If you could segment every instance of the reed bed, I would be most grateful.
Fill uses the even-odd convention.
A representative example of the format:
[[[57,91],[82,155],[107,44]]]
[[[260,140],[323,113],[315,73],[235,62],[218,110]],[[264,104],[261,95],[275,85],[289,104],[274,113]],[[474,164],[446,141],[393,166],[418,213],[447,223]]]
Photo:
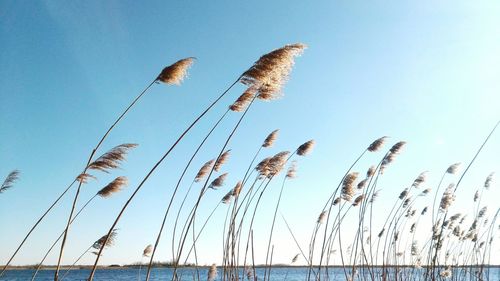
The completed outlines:
[[[73,186],[75,191],[67,222],[61,226],[59,236],[44,255],[31,279],[35,280],[48,255],[61,240],[54,281],[71,278],[71,270],[85,254],[95,254],[95,260],[87,280],[92,281],[99,273],[98,266],[105,249],[111,247],[116,239],[117,229],[129,206],[151,177],[179,143],[187,138],[190,131],[229,95],[239,82],[247,88],[228,105],[194,148],[171,190],[171,194],[165,199],[157,233],[151,233],[150,240],[155,243],[148,245],[141,252],[137,280],[150,280],[156,253],[161,250],[171,255],[172,274],[163,279],[180,280],[186,277],[179,274],[179,268],[190,264],[196,272],[187,278],[227,281],[244,280],[272,280],[273,258],[280,250],[275,245],[275,233],[278,221],[283,221],[290,236],[282,239],[289,239],[297,254],[290,258],[290,265],[301,263],[307,268],[304,280],[340,280],[331,274],[332,266],[340,266],[345,280],[489,280],[489,265],[493,254],[492,247],[499,228],[497,220],[499,209],[490,210],[482,204],[488,190],[494,187],[494,173],[488,174],[472,200],[472,212],[450,213],[463,179],[497,128],[498,122],[463,171],[458,163],[445,168],[437,186],[424,188],[427,183],[428,171],[420,173],[400,190],[385,190],[380,183],[406,146],[406,141],[395,142],[385,151],[389,138],[384,136],[368,144],[355,159],[331,190],[330,194],[318,208],[316,217],[311,218],[311,234],[307,241],[299,241],[294,232],[295,226],[287,221],[282,205],[287,193],[287,183],[297,177],[302,164],[314,150],[315,140],[308,140],[294,147],[285,147],[278,153],[267,152],[279,141],[279,129],[263,135],[262,141],[253,147],[232,147],[231,142],[236,134],[243,134],[245,117],[251,114],[252,105],[259,101],[270,101],[283,97],[283,87],[290,75],[296,59],[307,47],[299,43],[285,46],[263,55],[211,102],[160,156],[158,161],[146,171],[118,212],[106,233],[83,252],[60,277],[60,266],[64,261],[64,251],[71,226],[93,200],[100,197],[106,200],[122,190],[128,183],[126,176],[118,176],[91,197],[76,211],[82,185],[98,178],[98,173],[114,173],[126,159],[126,155],[138,145],[129,143],[118,145],[96,158],[96,154],[109,134],[153,84],[181,85],[195,58],[182,59],[165,68],[132,102],[118,117],[93,148],[83,169],[38,220],[3,267],[0,278],[28,238],[51,210]],[[209,266],[204,277],[198,261],[199,241],[211,224],[217,224],[222,243],[220,259]],[[253,149],[242,171],[229,171],[228,166],[233,154],[246,155],[247,149]],[[387,215],[376,211],[379,193],[393,193],[393,202]],[[5,180],[0,189],[0,194],[11,188],[18,177],[18,171],[13,171]],[[233,115],[237,119],[226,132],[219,125]],[[259,220],[269,222],[269,226],[264,233],[257,233],[256,224]],[[366,168],[360,164],[368,154],[379,159]],[[267,202],[272,202],[272,213],[261,213],[264,197]],[[222,137],[216,146],[207,147],[207,141],[215,135]],[[170,236],[169,246],[160,247],[166,231]],[[256,253],[255,242],[265,245],[265,253]],[[199,159],[202,151],[213,155],[208,159]],[[238,181],[228,182],[228,174],[237,175]],[[200,212],[200,206],[209,206],[210,213]],[[257,260],[263,260],[262,270],[257,271]],[[215,202],[209,200],[215,193],[220,199]],[[374,219],[374,215],[385,218],[382,223]],[[169,227],[166,223],[168,218],[176,221]],[[141,275],[145,258],[145,275]],[[280,192],[269,192],[276,187]],[[192,167],[201,162],[200,167]],[[233,187],[222,192],[228,186]]]

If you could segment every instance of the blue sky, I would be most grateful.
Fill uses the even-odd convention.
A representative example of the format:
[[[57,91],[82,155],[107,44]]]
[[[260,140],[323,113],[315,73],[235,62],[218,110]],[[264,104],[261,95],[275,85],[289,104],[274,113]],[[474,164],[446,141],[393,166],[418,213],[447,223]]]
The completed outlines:
[[[60,1],[3,1],[0,5],[0,62],[0,130],[2,134],[0,149],[0,176],[15,168],[22,170],[22,177],[14,189],[0,196],[0,263],[6,260],[30,225],[81,170],[91,149],[117,115],[165,66],[185,57],[196,56],[197,60],[181,88],[156,84],[105,142],[101,152],[123,142],[139,143],[122,168],[111,175],[98,174],[99,180],[84,187],[82,202],[116,176],[124,175],[130,178],[130,187],[113,198],[97,200],[72,228],[65,260],[69,263],[107,230],[119,208],[146,172],[197,114],[261,55],[284,44],[302,42],[310,46],[298,61],[280,100],[255,104],[231,144],[233,156],[227,168],[231,174],[224,189],[208,198],[201,212],[209,212],[213,206],[238,179],[264,137],[277,127],[282,131],[275,147],[262,155],[267,156],[282,150],[291,150],[312,137],[317,143],[314,153],[299,162],[299,177],[288,184],[281,212],[287,216],[305,246],[322,205],[349,165],[372,140],[387,134],[391,143],[401,140],[409,142],[404,152],[384,176],[380,210],[385,214],[399,192],[422,171],[429,170],[429,186],[434,187],[445,169],[452,163],[469,161],[489,131],[499,119],[500,17],[500,3],[496,1],[471,2],[467,1],[232,1],[87,1],[80,3]],[[135,200],[120,223],[117,243],[102,259],[103,264],[137,262],[143,248],[154,241],[166,202],[186,159],[214,121],[244,89],[240,84],[188,137],[154,175]],[[491,171],[500,171],[500,134],[496,132],[463,182],[456,208],[465,213],[472,208],[471,197]],[[67,197],[30,239],[13,264],[37,263],[52,240],[63,226],[71,199]],[[200,262],[210,264],[220,255],[221,229],[225,212],[221,209],[200,243]],[[232,114],[199,155],[184,185],[185,189],[201,164],[214,157],[223,138],[239,115]],[[277,222],[275,262],[288,262],[297,251],[282,222]],[[491,211],[497,208],[500,194],[497,184],[485,199]],[[161,261],[169,259],[169,237],[166,233],[158,257]],[[366,157],[356,169],[363,172],[383,155]],[[271,206],[279,187],[277,182],[265,206]],[[255,228],[266,230],[270,222],[262,218]],[[263,218],[272,208],[266,207],[261,210]],[[94,257],[88,256],[81,263],[90,263]],[[48,263],[54,263],[57,257],[51,254]]]

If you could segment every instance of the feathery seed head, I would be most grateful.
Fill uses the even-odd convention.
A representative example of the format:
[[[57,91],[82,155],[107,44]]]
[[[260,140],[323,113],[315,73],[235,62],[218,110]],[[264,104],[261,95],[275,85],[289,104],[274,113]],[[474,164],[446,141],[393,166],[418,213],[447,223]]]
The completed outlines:
[[[241,75],[240,82],[250,87],[254,87],[258,89],[258,94],[257,98],[265,100],[271,100],[280,97],[281,90],[285,82],[286,82],[294,64],[294,57],[301,55],[306,46],[303,44],[298,43],[298,44],[287,45],[262,56],[246,71]]]
[[[419,174],[419,175],[414,181],[412,185],[412,187],[417,188],[424,182],[425,182],[427,174],[427,171],[425,171]]]
[[[462,164],[460,163],[456,163],[451,165],[450,165],[447,170],[446,173],[452,174],[456,174],[457,170],[458,172],[459,166]]]
[[[399,154],[404,146],[406,145],[406,142],[405,141],[401,141],[395,144],[391,147],[390,152],[394,154]]]
[[[125,160],[125,156],[130,149],[135,148],[138,144],[130,144],[122,144],[115,147],[104,154],[91,163],[89,164],[87,168],[93,170],[97,170],[108,173],[110,169],[118,168],[121,162]]]
[[[214,281],[217,276],[217,268],[215,263],[211,265],[208,272],[207,280],[210,281]]]
[[[238,182],[234,188],[233,188],[232,192],[232,196],[237,197],[238,197],[241,191],[242,187],[242,183],[243,182],[239,181]]]
[[[297,155],[302,156],[304,156],[310,153],[310,152],[313,148],[315,144],[315,142],[314,140],[310,140],[306,142],[298,147],[297,151]]]
[[[117,233],[117,229],[113,229],[109,235],[105,235],[96,241],[94,243],[92,246],[93,249],[99,250],[103,247],[109,247],[113,245],[115,241]]]
[[[238,112],[242,112],[245,111],[252,101],[253,100],[256,93],[256,89],[252,87],[249,87],[244,93],[240,95],[237,99],[229,108],[232,111]]]
[[[143,257],[149,257],[153,250],[153,245],[149,244],[143,251]]]
[[[0,194],[8,189],[12,188],[13,185],[15,181],[17,181],[19,178],[19,174],[20,174],[19,170],[13,170],[13,171],[9,173],[0,187]]]
[[[375,152],[379,150],[384,144],[386,139],[389,138],[386,136],[384,136],[372,142],[367,149],[367,150],[371,152]]]
[[[350,172],[352,173],[347,174],[344,179],[342,185],[341,191],[341,195],[344,200],[351,201],[356,191],[355,192],[354,184],[359,174],[360,173],[354,172]]]
[[[366,176],[368,178],[372,177],[375,173],[376,169],[376,167],[372,165],[368,170]]]
[[[221,202],[224,204],[229,204],[231,201],[233,194],[233,190],[230,191],[222,198]]]
[[[218,159],[215,163],[214,168],[214,169],[218,173],[223,164],[225,164],[228,160],[230,155],[230,151],[232,150],[226,150]]]
[[[440,206],[440,210],[445,212],[455,199],[455,196],[453,190],[454,185],[452,183],[445,191],[441,199]]]
[[[294,160],[288,169],[286,175],[286,177],[291,179],[296,177],[297,164],[296,160],[295,162]]]
[[[193,181],[197,182],[201,181],[211,170],[215,162],[216,161],[212,159],[204,164],[200,169],[195,177],[195,180]]]
[[[91,179],[97,180],[98,179],[94,176],[90,174],[86,173],[81,173],[81,174],[77,176],[76,180],[81,183],[84,184],[89,183],[87,182]]]
[[[326,218],[326,216],[328,212],[326,210],[322,212],[321,213],[318,217],[317,222],[319,224],[323,224],[325,222]]]
[[[229,173],[225,173],[219,176],[215,179],[212,182],[209,186],[209,188],[216,189],[224,185],[224,182],[228,174]]]
[[[365,196],[366,195],[362,194],[358,196],[357,196],[354,201],[352,205],[353,206],[357,206],[361,203]]]
[[[358,189],[362,189],[366,186],[367,180],[366,178],[362,180],[358,183],[357,187]]]
[[[289,151],[284,151],[276,154],[275,156],[271,157],[267,165],[268,172],[267,177],[270,178],[278,174],[283,169],[286,162],[290,153]]]
[[[267,136],[262,145],[262,147],[271,147],[274,143],[278,136],[279,131],[280,130],[276,129]]]
[[[103,188],[96,193],[101,197],[106,198],[107,198],[116,193],[120,191],[125,186],[129,183],[127,178],[123,176],[119,176],[112,181]]]
[[[165,67],[158,76],[157,80],[170,85],[180,85],[183,80],[187,75],[187,71],[194,62],[195,58],[193,56],[188,58],[182,59],[169,66]]]
[[[485,181],[484,186],[487,189],[489,189],[493,181],[494,172],[493,172],[489,174]]]

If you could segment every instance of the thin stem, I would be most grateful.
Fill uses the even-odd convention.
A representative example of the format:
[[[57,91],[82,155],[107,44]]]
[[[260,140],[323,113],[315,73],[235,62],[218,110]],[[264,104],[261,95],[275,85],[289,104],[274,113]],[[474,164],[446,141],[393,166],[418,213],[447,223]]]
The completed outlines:
[[[176,146],[184,137],[197,123],[217,102],[224,97],[227,92],[239,81],[240,77],[238,77],[234,83],[228,88],[197,117],[179,137],[167,151],[152,168],[134,191],[125,204],[122,208],[114,222],[110,228],[106,237],[104,244],[106,243],[111,233],[119,221],[124,212],[130,203],[138,192],[153,173],[164,160]],[[92,281],[94,277],[100,257],[104,247],[101,247],[89,276],[88,281]]]

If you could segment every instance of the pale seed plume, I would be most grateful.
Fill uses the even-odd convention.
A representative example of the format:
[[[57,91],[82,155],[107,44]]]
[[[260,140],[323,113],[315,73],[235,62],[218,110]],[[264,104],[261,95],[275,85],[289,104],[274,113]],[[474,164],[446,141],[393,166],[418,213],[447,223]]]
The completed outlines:
[[[122,161],[124,161],[126,155],[130,149],[135,148],[138,144],[133,144],[125,143],[127,144],[122,144],[115,147],[104,154],[88,165],[88,169],[97,170],[108,173],[110,169],[115,169],[119,167]]]
[[[249,87],[244,93],[240,95],[237,99],[229,108],[232,111],[238,112],[242,112],[246,110],[246,109],[252,101],[253,100],[256,93],[256,89],[252,87]]]
[[[296,177],[297,164],[296,160],[295,162],[294,160],[288,169],[286,175],[286,177],[291,179]]]
[[[460,163],[457,163],[450,165],[447,170],[446,172],[450,174],[456,174],[458,170],[460,165],[462,164]]]
[[[94,176],[90,174],[86,173],[81,173],[83,174],[78,175],[76,179],[79,182],[83,184],[86,184],[91,179],[97,180],[98,179]]]
[[[442,211],[446,211],[455,199],[455,194],[454,196],[453,190],[454,184],[450,184],[450,185],[445,191],[441,199],[440,206],[440,210]]]
[[[232,198],[233,190],[229,191],[222,199],[221,202],[224,204],[228,204],[230,203]]]
[[[215,179],[212,182],[209,186],[209,188],[213,189],[217,189],[222,186],[223,186],[226,178],[228,174],[229,173],[225,173],[219,176]]]
[[[214,281],[217,276],[217,268],[215,263],[211,265],[208,271],[207,278],[208,281]]]
[[[424,172],[420,173],[420,174],[414,181],[412,185],[412,187],[417,188],[423,183],[424,183],[426,179],[427,173],[425,170]]]
[[[488,189],[491,187],[493,181],[494,173],[495,172],[493,172],[489,174],[485,181],[484,186],[487,190]]]
[[[278,136],[279,130],[277,129],[272,132],[267,136],[262,145],[262,147],[266,147],[264,148],[271,147],[273,145],[276,140]]]
[[[165,67],[158,76],[157,80],[167,84],[174,85],[180,85],[181,83],[187,75],[187,71],[194,62],[195,58],[193,56],[188,58],[182,59],[169,66]]]
[[[99,191],[97,193],[100,197],[107,198],[116,193],[120,191],[121,191],[124,186],[128,185],[128,180],[125,176],[120,176],[115,179]]]
[[[342,199],[349,201],[351,201],[356,191],[355,192],[354,184],[359,174],[356,172],[352,172],[345,176],[342,184],[341,193]]]
[[[353,206],[358,206],[363,200],[365,196],[366,195],[362,194],[358,196],[357,196],[354,201],[352,205]]]
[[[375,152],[381,149],[385,143],[385,142],[388,137],[386,136],[384,136],[372,142],[367,149],[367,150],[371,152]]]
[[[368,170],[366,174],[367,179],[368,178],[370,178],[375,174],[376,168],[376,167],[372,165]]]
[[[319,224],[323,224],[325,222],[326,218],[326,216],[328,212],[326,210],[324,211],[318,216],[317,223]]]
[[[13,170],[13,171],[9,173],[2,184],[0,188],[0,193],[2,193],[9,189],[13,187],[14,183],[19,179],[19,174],[21,173],[17,170]]]
[[[281,48],[274,50],[269,53],[262,56],[247,71],[243,73],[240,79],[241,82],[246,85],[258,89],[257,98],[264,100],[272,100],[280,97],[283,85],[285,84],[292,69],[294,64],[294,58],[301,55],[306,46],[303,44],[298,43],[298,44],[287,45]]]
[[[367,180],[368,179],[364,179],[360,181],[357,186],[358,189],[362,189],[366,186]]]
[[[112,246],[115,242],[117,231],[116,229],[113,229],[109,235],[109,239],[107,234],[103,236],[95,242],[94,243],[92,246],[93,249],[99,250],[103,247],[108,247]]]
[[[283,170],[284,166],[285,165],[287,160],[290,153],[289,151],[285,151],[278,153],[270,159],[267,165],[268,172],[267,177],[270,178],[276,175]]]
[[[147,245],[145,249],[143,251],[143,257],[150,257],[151,252],[152,254],[153,249],[153,245],[149,244],[150,245]]]
[[[197,182],[201,181],[211,170],[215,162],[216,161],[212,159],[204,164],[200,169],[195,177],[195,180],[193,181]]]
[[[227,150],[221,155],[215,163],[214,168],[215,171],[219,172],[219,171],[223,164],[225,164],[228,160],[230,155],[230,151],[232,150]]]
[[[263,177],[267,177],[267,176],[269,173],[269,163],[272,157],[266,157],[257,164],[255,169],[258,171],[260,176]]]
[[[234,188],[233,188],[232,192],[232,196],[236,198],[237,197],[238,197],[241,191],[242,187],[242,183],[243,182],[239,181],[238,182]]]
[[[405,141],[401,141],[395,144],[391,147],[390,152],[394,154],[399,154],[404,146],[406,145],[406,142]]]
[[[297,155],[302,156],[304,156],[310,153],[314,147],[315,143],[315,141],[314,140],[310,140],[306,142],[298,147],[297,151]]]

